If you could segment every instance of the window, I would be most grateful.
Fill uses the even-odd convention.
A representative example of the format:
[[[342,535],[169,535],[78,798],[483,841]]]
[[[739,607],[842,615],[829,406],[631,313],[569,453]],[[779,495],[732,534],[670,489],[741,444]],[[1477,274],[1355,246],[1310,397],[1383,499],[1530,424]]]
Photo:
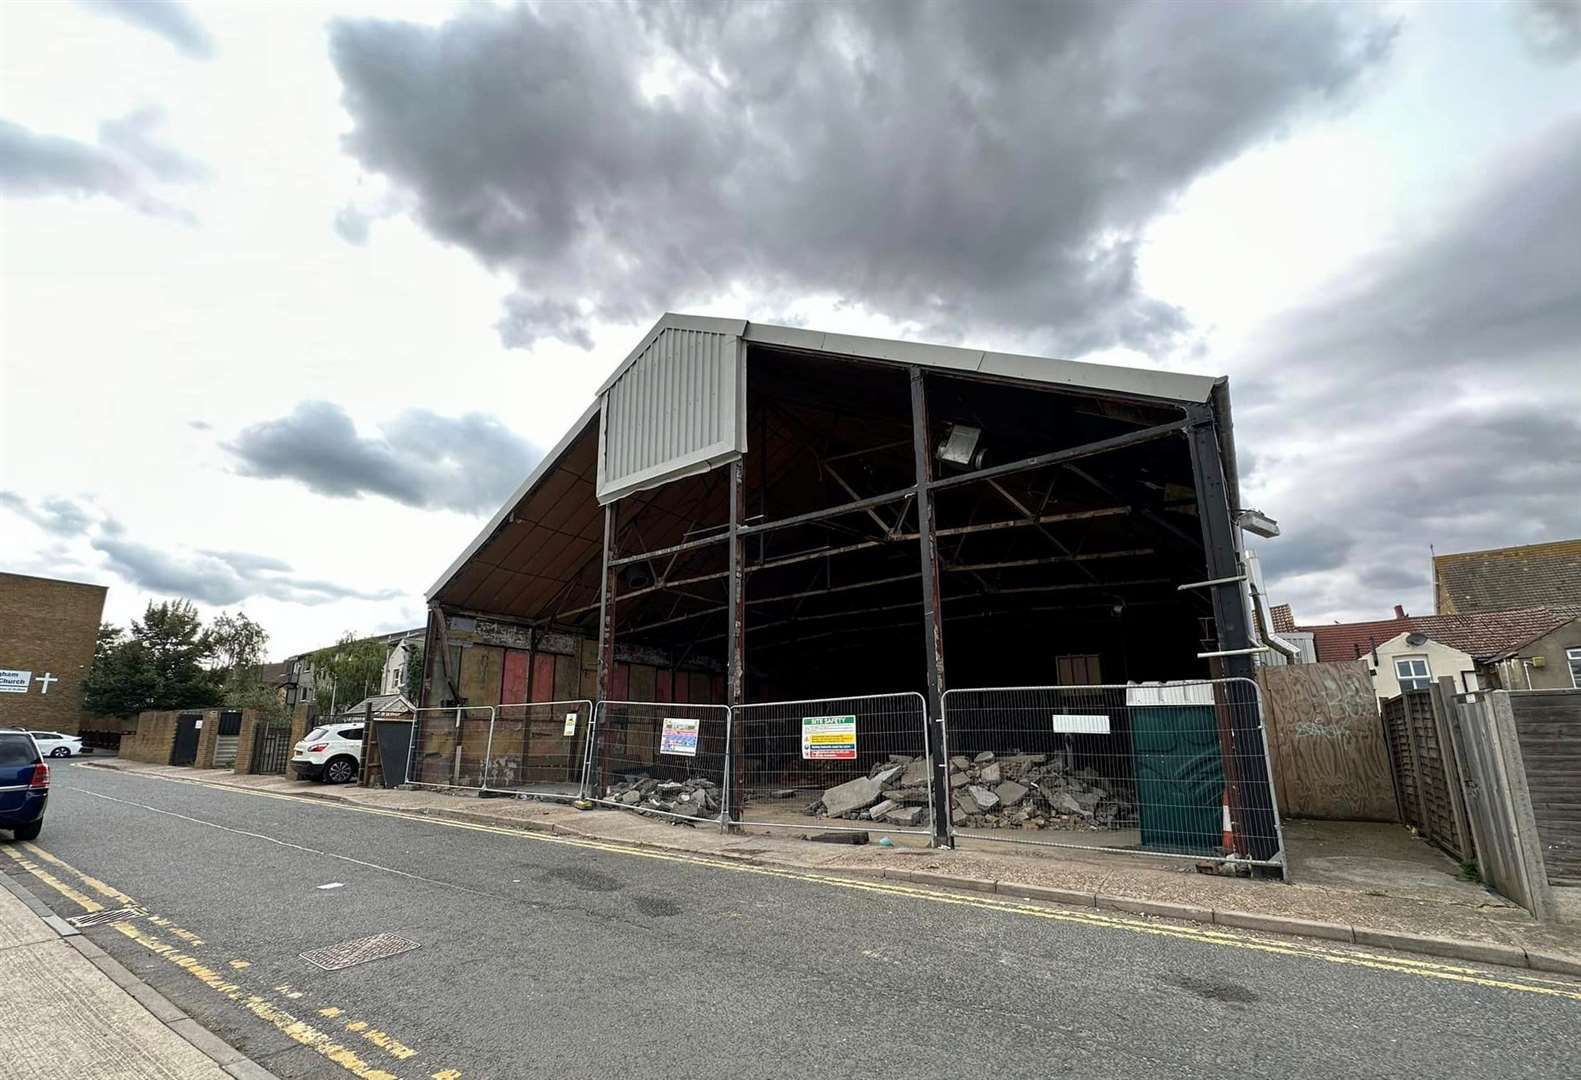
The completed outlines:
[[[1423,657],[1400,657],[1395,660],[1397,680],[1401,691],[1426,689],[1430,687],[1432,679],[1427,659]]]
[[[0,767],[33,764],[40,761],[34,742],[24,734],[17,732],[0,732]]]
[[[341,739],[360,742],[363,737],[364,731],[363,727],[349,728],[343,729],[336,733],[337,737]]]
[[[1056,680],[1059,685],[1074,686],[1097,685],[1102,683],[1100,656],[1091,654],[1056,656]]]
[[[324,727],[317,727],[304,736],[304,741],[321,738],[328,733],[328,729]]]
[[[1568,649],[1566,653],[1573,687],[1581,690],[1581,647]]]

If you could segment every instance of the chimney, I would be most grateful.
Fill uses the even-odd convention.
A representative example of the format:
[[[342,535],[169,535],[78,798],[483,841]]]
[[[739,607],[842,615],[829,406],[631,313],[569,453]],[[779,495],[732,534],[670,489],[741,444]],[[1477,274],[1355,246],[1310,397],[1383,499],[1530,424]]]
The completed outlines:
[[[1395,617],[1398,619],[1404,619],[1408,617],[1402,605],[1396,604],[1394,607]]]

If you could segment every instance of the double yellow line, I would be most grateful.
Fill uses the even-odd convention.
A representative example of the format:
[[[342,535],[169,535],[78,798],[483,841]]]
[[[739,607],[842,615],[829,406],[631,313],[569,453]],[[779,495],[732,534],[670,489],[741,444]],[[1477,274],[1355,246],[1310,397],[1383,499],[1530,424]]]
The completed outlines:
[[[135,773],[142,778],[203,787],[243,795],[317,805],[333,809],[581,849],[795,881],[858,892],[899,897],[1018,916],[1202,943],[1469,985],[1547,996],[1581,1003],[1581,983],[1526,975],[1495,975],[1479,968],[1299,941],[1275,940],[1223,929],[1167,923],[1091,911],[1059,908],[1011,900],[961,894],[890,881],[864,880],[660,850],[607,841],[540,833],[420,814],[248,789],[185,778]]]

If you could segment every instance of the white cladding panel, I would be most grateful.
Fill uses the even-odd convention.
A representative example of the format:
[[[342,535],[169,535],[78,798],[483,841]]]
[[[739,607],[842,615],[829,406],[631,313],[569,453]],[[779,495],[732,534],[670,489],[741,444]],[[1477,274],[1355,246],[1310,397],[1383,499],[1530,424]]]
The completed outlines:
[[[601,399],[600,455],[597,494],[601,503],[727,462],[745,451],[745,378],[740,335],[702,328],[664,327],[658,331],[608,384]]]

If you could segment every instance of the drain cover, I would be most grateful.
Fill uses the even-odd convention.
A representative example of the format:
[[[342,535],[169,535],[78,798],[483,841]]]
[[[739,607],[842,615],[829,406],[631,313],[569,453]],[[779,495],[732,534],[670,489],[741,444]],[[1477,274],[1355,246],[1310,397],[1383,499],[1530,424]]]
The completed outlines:
[[[301,958],[324,970],[334,971],[418,949],[420,943],[389,933],[380,933],[370,936],[351,940],[302,953]]]
[[[135,907],[122,907],[124,908],[101,911],[68,919],[69,924],[79,929],[95,927],[144,916],[148,913],[143,909]]]

